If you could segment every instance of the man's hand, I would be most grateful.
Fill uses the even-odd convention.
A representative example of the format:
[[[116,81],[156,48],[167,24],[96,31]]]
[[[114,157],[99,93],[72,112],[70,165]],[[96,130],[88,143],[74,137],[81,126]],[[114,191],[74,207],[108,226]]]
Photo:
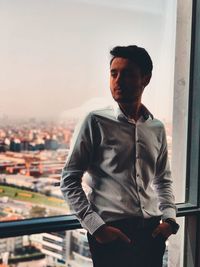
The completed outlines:
[[[130,243],[131,241],[122,231],[117,228],[110,226],[104,225],[94,233],[94,236],[98,242],[102,244],[104,243],[108,243],[113,241],[117,239],[120,239],[127,243]]]
[[[152,235],[154,238],[160,234],[161,234],[167,239],[172,233],[172,229],[170,224],[165,222],[161,222],[163,223],[159,224],[157,228],[153,231]]]

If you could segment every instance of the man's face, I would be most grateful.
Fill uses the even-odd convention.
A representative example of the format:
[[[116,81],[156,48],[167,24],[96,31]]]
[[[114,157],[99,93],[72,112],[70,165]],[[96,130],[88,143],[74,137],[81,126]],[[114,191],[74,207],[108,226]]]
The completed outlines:
[[[124,58],[117,57],[113,59],[113,60],[110,67],[110,85],[111,93],[115,101],[119,103],[131,103],[136,102],[141,99],[142,94],[145,86],[148,84],[151,77],[151,75],[142,75],[140,70],[138,66],[133,62],[129,60]]]

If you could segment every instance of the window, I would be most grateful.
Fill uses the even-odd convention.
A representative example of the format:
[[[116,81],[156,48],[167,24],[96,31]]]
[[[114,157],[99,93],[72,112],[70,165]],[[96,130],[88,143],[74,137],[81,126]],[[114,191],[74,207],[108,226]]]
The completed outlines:
[[[172,137],[173,86],[174,74],[176,7],[176,1],[167,1],[153,0],[150,5],[145,1],[125,1],[118,3],[111,1],[58,1],[52,0],[50,5],[43,1],[37,3],[33,1],[27,3],[10,0],[2,3],[1,14],[1,20],[6,25],[5,29],[1,29],[2,35],[1,51],[3,60],[1,63],[3,76],[0,81],[2,118],[0,132],[0,166],[1,170],[0,181],[0,193],[2,205],[1,212],[2,220],[22,219],[58,215],[70,213],[68,205],[64,202],[58,185],[61,171],[69,148],[70,141],[75,124],[81,114],[88,110],[107,105],[112,103],[109,87],[109,50],[116,45],[137,44],[145,47],[152,57],[154,64],[153,76],[150,85],[145,89],[144,102],[155,116],[164,121],[166,125],[169,144],[169,153],[171,158]],[[165,100],[165,104],[160,100]]]
[[[35,265],[36,266],[71,266],[92,267],[92,262],[89,247],[87,241],[86,231],[82,229],[78,230],[46,233],[42,233],[9,238],[1,239],[0,242],[0,253],[2,256],[2,260],[4,264],[9,264],[9,267],[13,262],[18,267],[26,265],[29,266]]]
[[[1,71],[0,82],[0,192],[0,229],[10,229],[8,235],[13,236],[23,233],[29,234],[43,231],[44,224],[46,231],[58,231],[59,222],[65,230],[80,227],[73,216],[61,216],[70,212],[69,207],[63,200],[58,186],[61,169],[64,163],[75,124],[80,114],[90,109],[111,103],[108,81],[109,67],[108,51],[117,44],[124,45],[135,43],[145,47],[152,57],[154,64],[153,79],[146,89],[143,101],[147,105],[154,115],[164,121],[167,130],[169,153],[175,184],[176,199],[179,204],[179,216],[187,216],[180,219],[182,227],[178,237],[169,241],[167,259],[170,267],[174,259],[179,266],[195,267],[195,256],[196,242],[191,248],[190,243],[194,241],[197,232],[199,159],[199,88],[199,21],[197,14],[199,10],[199,0],[189,1],[174,0],[163,1],[159,0],[147,1],[97,1],[81,0],[59,1],[51,0],[48,4],[43,0],[39,2],[31,1],[9,0],[0,2],[0,24],[6,26],[0,28],[1,35],[0,52],[1,59],[0,66]],[[6,232],[0,230],[4,237]],[[19,237],[17,247],[21,242]],[[7,243],[1,243],[1,248]],[[186,228],[184,236],[184,224]],[[53,225],[56,220],[57,226]],[[74,237],[74,248],[76,243]]]

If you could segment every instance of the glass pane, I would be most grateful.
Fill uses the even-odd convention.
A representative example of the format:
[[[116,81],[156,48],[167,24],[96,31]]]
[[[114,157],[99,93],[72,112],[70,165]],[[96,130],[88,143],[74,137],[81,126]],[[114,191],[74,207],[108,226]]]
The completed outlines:
[[[182,203],[185,199],[185,162],[186,145],[176,147],[177,140],[186,143],[187,116],[188,76],[189,69],[184,70],[184,81],[175,79],[175,85],[185,84],[184,95],[179,94],[177,98],[174,92],[174,68],[176,29],[176,14],[177,2],[172,0],[166,1],[155,0],[150,3],[146,1],[86,1],[82,0],[72,1],[58,1],[52,0],[50,5],[45,1],[37,2],[33,1],[9,0],[1,1],[0,18],[1,25],[7,25],[0,28],[2,39],[0,44],[1,68],[0,85],[0,110],[1,114],[0,127],[0,221],[21,219],[70,213],[69,207],[62,198],[59,187],[60,173],[67,155],[72,134],[76,123],[80,115],[84,112],[111,103],[108,81],[109,71],[109,49],[116,45],[137,44],[145,47],[151,55],[154,63],[154,68],[152,80],[145,92],[143,101],[155,116],[164,121],[167,132],[170,160],[172,160],[172,166],[175,183],[176,200]],[[187,55],[183,65],[188,66],[189,59],[191,10],[191,4],[187,10],[187,33],[183,36],[188,36],[186,47]],[[184,97],[184,117],[178,116],[176,101]],[[180,166],[172,158],[172,147],[173,147],[173,158],[177,158],[176,153],[184,156]],[[183,118],[184,123],[180,128],[176,121]],[[175,92],[179,92],[179,88],[175,86]],[[185,136],[180,138],[179,131]],[[176,53],[180,50],[177,46]]]
[[[89,248],[87,240],[86,231],[82,229],[76,229],[78,230],[36,234],[28,236],[23,236],[10,238],[0,239],[0,254],[4,263],[14,267],[33,266],[44,267],[49,266],[56,267],[54,266],[81,267],[92,267],[92,262]],[[183,267],[183,253],[184,249],[183,245],[184,233],[184,219],[182,218],[177,221],[181,224],[180,232],[176,236],[172,236],[166,243],[166,249],[163,260],[163,267]]]
[[[90,257],[90,253],[87,241],[86,230],[80,230],[56,232],[52,233],[46,233],[36,234],[28,236],[24,236],[2,239],[0,239],[0,254],[2,258],[2,262],[9,265],[14,267],[33,266],[44,267],[49,266],[56,267],[54,266],[81,267],[92,267],[92,262]]]
[[[163,267],[175,267],[173,266],[179,267],[183,267],[184,265],[184,241],[185,233],[184,235],[185,227],[185,218],[177,218],[177,221],[180,226],[180,228],[177,234],[176,235],[172,235],[167,242],[167,250],[166,252],[167,256],[167,260],[163,262]]]
[[[156,0],[148,1],[144,0],[138,1],[87,0],[49,1],[43,1],[2,0],[0,4],[0,26],[1,39],[0,46],[0,68],[1,72],[0,81],[0,221],[21,219],[70,213],[69,207],[62,198],[59,187],[60,173],[67,155],[71,138],[76,122],[81,114],[95,108],[107,105],[111,103],[108,81],[109,71],[109,50],[116,45],[138,44],[146,48],[152,57],[154,64],[154,68],[152,80],[145,92],[143,101],[156,117],[160,118],[166,125],[169,153],[175,185],[176,202],[185,202],[186,154],[189,72],[191,21],[192,1]],[[179,256],[181,267],[182,253],[170,252],[173,242],[169,241],[169,257],[166,251],[164,262],[171,262],[174,256]],[[19,237],[8,239],[11,244],[15,243],[17,248],[31,242],[27,236],[27,241]],[[74,250],[70,257],[71,263],[77,259],[76,235],[82,235],[78,232],[71,238]],[[183,241],[183,232],[180,231],[181,239]],[[0,247],[4,247],[3,240],[3,239]],[[174,67],[175,53],[176,62]]]
[[[187,149],[187,136],[188,114],[189,83],[190,75],[190,60],[191,38],[192,7],[192,1],[188,0],[184,1],[178,1],[177,10],[177,19],[176,42],[176,49],[175,72],[174,85],[173,108],[173,126],[172,151],[173,149],[172,158],[172,170],[174,181],[175,194],[177,203],[185,202],[187,201],[186,196],[187,191],[186,182],[186,171]]]

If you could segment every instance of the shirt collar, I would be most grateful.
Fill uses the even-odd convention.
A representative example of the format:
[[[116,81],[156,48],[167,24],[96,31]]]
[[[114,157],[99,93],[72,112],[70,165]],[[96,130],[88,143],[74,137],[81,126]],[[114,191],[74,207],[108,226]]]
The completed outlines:
[[[117,103],[115,103],[114,108],[113,106],[116,119],[123,121],[128,121],[134,123],[134,120],[127,117],[122,111]],[[141,111],[142,114],[140,118],[138,119],[140,120],[147,121],[145,120],[152,119],[152,121],[154,117],[153,116],[151,112],[150,114],[150,111],[145,107],[146,106],[142,104]]]

